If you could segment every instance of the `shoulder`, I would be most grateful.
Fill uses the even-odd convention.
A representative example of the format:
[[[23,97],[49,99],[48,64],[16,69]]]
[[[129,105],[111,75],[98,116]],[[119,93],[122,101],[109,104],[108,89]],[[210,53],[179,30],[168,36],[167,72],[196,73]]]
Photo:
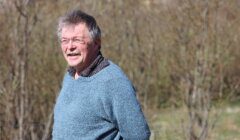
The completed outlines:
[[[116,64],[109,60],[108,60],[110,64],[105,68],[101,71],[100,70],[99,75],[97,79],[98,83],[102,83],[108,89],[106,90],[111,90],[111,88],[114,88],[115,90],[119,88],[123,88],[127,89],[129,88],[133,88],[133,84],[132,83],[127,76],[120,67]],[[101,81],[98,81],[99,79]]]
[[[99,72],[98,76],[94,80],[96,84],[97,85],[103,89],[104,89],[106,95],[109,96],[118,96],[118,94],[122,94],[121,95],[125,94],[125,95],[129,94],[129,93],[133,95],[135,94],[135,90],[133,85],[132,83],[127,76],[120,67],[111,61],[109,60],[110,65],[105,68]]]
[[[128,78],[121,68],[116,64],[109,60],[108,59],[109,63],[109,66],[108,66],[101,71],[99,73],[100,77],[103,78],[104,81],[110,81],[118,79],[124,79],[128,81],[129,80]]]
[[[108,77],[104,83],[105,85],[106,93],[109,94],[116,96],[124,96],[135,95],[135,91],[134,87],[132,83],[127,76],[119,66],[110,61],[110,65],[109,66],[107,70],[106,68],[106,73],[107,77]]]
[[[63,77],[62,84],[62,86],[67,84],[70,83],[71,83],[72,79],[71,81],[71,77],[69,73],[70,72],[66,72]]]

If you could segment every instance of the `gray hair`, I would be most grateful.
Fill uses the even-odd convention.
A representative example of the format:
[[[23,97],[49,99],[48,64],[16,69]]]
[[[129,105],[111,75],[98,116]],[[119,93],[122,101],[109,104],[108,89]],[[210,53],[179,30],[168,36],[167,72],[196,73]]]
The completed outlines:
[[[101,31],[94,17],[90,15],[89,15],[84,12],[80,10],[74,10],[68,13],[64,16],[60,17],[59,21],[58,22],[57,34],[59,39],[61,39],[62,28],[65,26],[72,25],[76,25],[80,23],[85,23],[89,31],[90,35],[90,37],[92,40],[94,42],[98,40],[101,40]]]

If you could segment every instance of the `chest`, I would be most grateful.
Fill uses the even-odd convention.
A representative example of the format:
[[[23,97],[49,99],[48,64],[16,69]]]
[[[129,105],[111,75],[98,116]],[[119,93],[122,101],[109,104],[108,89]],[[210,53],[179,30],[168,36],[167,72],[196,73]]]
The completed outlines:
[[[106,118],[101,101],[99,97],[99,95],[103,91],[93,86],[93,85],[89,86],[89,84],[70,83],[63,86],[60,93],[56,103],[54,111],[55,117],[55,121],[58,121],[64,124],[65,123],[72,124],[78,124],[91,125],[92,123],[96,123],[101,122],[102,118]]]

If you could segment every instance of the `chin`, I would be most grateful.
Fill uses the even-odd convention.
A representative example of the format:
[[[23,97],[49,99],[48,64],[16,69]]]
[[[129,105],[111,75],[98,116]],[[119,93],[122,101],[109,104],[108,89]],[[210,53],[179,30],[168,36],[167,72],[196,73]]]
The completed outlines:
[[[81,63],[82,63],[81,59],[71,60],[68,59],[67,62],[69,66],[74,67],[80,64]]]
[[[68,62],[68,65],[71,67],[77,67],[82,64],[82,61],[78,61],[76,62]]]
[[[69,66],[72,67],[77,67],[79,64],[68,63]]]

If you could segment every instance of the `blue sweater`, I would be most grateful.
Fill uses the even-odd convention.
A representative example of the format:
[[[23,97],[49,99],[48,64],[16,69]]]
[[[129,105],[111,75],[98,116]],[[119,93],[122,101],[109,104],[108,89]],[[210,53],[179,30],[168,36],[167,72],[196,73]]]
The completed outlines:
[[[53,140],[118,140],[122,139],[131,140],[148,140],[150,136],[150,131],[139,104],[136,98],[134,90],[131,83],[126,76],[117,65],[113,64],[110,60],[110,65],[91,77],[80,77],[76,80],[66,72],[63,82],[63,86],[55,106],[54,113]]]

